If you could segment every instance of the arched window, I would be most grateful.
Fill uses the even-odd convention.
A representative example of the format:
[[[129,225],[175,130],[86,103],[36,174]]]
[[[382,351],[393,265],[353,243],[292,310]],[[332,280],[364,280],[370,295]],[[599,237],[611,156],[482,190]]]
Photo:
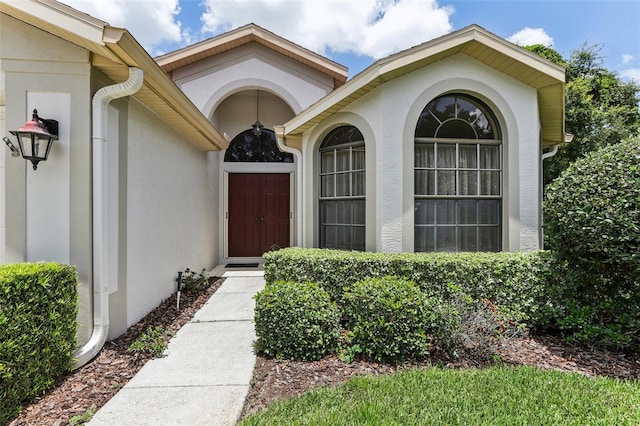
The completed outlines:
[[[365,250],[365,145],[363,135],[355,126],[343,126],[335,129],[326,136],[321,145],[319,155],[319,184],[319,215],[320,247],[350,250]]]
[[[415,195],[414,218],[415,222],[414,247],[415,252],[446,251],[501,251],[502,227],[501,209],[502,201],[502,144],[501,133],[495,116],[483,102],[468,95],[450,94],[435,99],[428,104],[421,113],[415,131],[414,162]]]
[[[263,129],[260,135],[256,136],[251,128],[237,135],[230,143],[226,151],[224,159],[225,162],[276,162],[293,163],[293,155],[279,150],[276,143],[275,134],[272,130],[267,129]]]

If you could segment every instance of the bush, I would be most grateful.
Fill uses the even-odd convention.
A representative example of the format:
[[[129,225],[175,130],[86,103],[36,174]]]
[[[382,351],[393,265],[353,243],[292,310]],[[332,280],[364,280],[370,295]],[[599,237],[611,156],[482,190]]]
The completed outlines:
[[[73,368],[73,351],[76,345],[76,319],[78,307],[75,268],[51,263],[0,265],[0,424],[3,424],[20,412],[21,407],[46,391],[65,373]]]
[[[377,361],[401,362],[410,359],[421,359],[428,355],[430,346],[445,330],[450,328],[449,324],[455,316],[454,312],[449,312],[437,298],[427,296],[412,282],[392,277],[370,279],[358,282],[344,296],[348,345],[357,348],[360,353]]]
[[[429,296],[438,296],[448,302],[462,294],[475,301],[487,299],[520,322],[526,322],[529,326],[545,327],[560,307],[564,297],[566,266],[551,253],[542,251],[526,253],[408,253],[399,254],[354,252],[319,249],[288,248],[265,254],[265,278],[268,283],[293,277],[297,280],[315,282],[330,294],[333,300],[342,306],[344,292],[351,290],[356,282],[370,278],[395,276],[414,282]]]
[[[196,272],[186,268],[182,276],[182,286],[183,290],[188,291],[199,291],[205,288],[209,285],[209,277],[204,267],[200,273],[196,273]]]
[[[168,341],[172,335],[171,329],[160,326],[154,326],[156,327],[149,326],[145,330],[138,338],[133,341],[127,349],[127,352],[138,354],[148,354],[157,358],[162,357],[168,345],[165,340],[165,337]]]
[[[576,268],[591,274],[614,276],[621,285],[627,286],[636,284],[640,273],[640,139],[610,146],[593,153],[575,162],[552,184],[547,188],[544,206],[548,247],[575,264]],[[616,288],[608,289],[615,292]]]
[[[546,225],[547,243],[569,267],[565,280],[567,284],[565,294],[567,301],[563,315],[558,315],[557,325],[570,340],[594,343],[605,346],[624,347],[640,345],[640,317],[637,313],[640,291],[640,139],[603,148],[573,163],[547,190],[544,206]]]
[[[623,297],[614,298],[607,296],[595,301],[592,296],[584,297],[584,295],[577,294],[568,299],[562,315],[558,315],[556,325],[568,342],[585,343],[601,347],[611,348],[615,350],[631,350],[636,351],[640,350],[640,312],[637,299],[631,299]]]
[[[298,283],[279,281],[267,285],[265,289],[256,294],[255,325],[257,340],[255,345],[258,352],[277,358],[307,360],[317,360],[326,354],[335,352],[340,334],[340,314],[335,304],[330,299],[328,294],[314,283]]]

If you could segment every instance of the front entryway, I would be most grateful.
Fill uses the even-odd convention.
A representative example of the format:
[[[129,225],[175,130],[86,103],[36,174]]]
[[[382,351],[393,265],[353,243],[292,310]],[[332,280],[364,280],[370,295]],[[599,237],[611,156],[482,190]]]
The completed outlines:
[[[290,173],[269,173],[265,174],[245,173],[233,173],[229,175],[228,198],[228,257],[259,257],[273,246],[286,247],[290,246]]]

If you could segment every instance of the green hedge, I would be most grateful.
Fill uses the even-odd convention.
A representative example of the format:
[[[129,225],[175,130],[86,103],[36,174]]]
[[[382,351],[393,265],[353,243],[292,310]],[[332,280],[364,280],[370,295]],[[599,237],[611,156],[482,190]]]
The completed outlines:
[[[440,329],[452,313],[439,309],[441,299],[434,297],[427,297],[414,282],[392,277],[369,279],[357,282],[351,290],[345,294],[345,306],[344,315],[346,320],[347,336],[347,345],[351,347],[350,352],[363,354],[369,358],[378,361],[402,362],[408,360],[419,360],[427,356],[434,341],[440,339]]]
[[[606,288],[594,288],[596,297],[600,297],[604,294],[615,294],[619,291],[636,291],[635,296],[640,295],[638,282],[640,275],[640,138],[603,148],[578,160],[562,173],[559,178],[546,188],[544,206],[547,240],[547,246],[562,256],[575,262],[577,267],[591,276],[615,277],[614,282],[607,283]],[[588,291],[595,283],[589,283]]]
[[[544,207],[548,247],[571,264],[571,274],[567,276],[568,299],[564,314],[558,316],[558,327],[568,339],[613,347],[640,349],[640,138],[605,147],[576,161],[546,188]]]
[[[334,302],[331,301],[328,294],[314,283],[303,283],[279,281],[269,285],[254,297],[256,301],[255,314],[255,324],[257,339],[255,345],[257,351],[266,355],[277,358],[307,360],[317,360],[326,354],[336,352],[340,335],[340,314]]]
[[[287,248],[265,254],[265,278],[268,284],[280,280],[295,280],[301,282],[314,282],[327,291],[334,301],[342,305],[345,291],[351,290],[356,282],[373,277],[395,276],[415,282],[428,296],[437,296],[447,300],[458,298],[462,294],[474,300],[487,299],[518,320],[533,326],[545,327],[560,308],[558,301],[562,299],[564,290],[563,279],[565,267],[552,253],[540,251],[525,253],[408,253],[399,254],[358,252],[317,249]]]
[[[36,264],[13,264],[0,266],[0,425],[5,423],[19,413],[22,405],[28,403],[51,387],[65,373],[73,368],[73,351],[76,345],[76,319],[78,307],[76,271],[74,267],[50,263],[38,263]]]

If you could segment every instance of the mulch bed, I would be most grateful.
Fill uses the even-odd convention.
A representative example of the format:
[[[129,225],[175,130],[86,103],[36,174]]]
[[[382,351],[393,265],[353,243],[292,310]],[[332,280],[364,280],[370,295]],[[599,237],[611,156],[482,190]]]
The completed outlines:
[[[222,283],[224,279],[210,278],[210,286],[198,291],[181,291],[180,310],[176,310],[176,294],[165,300],[155,309],[134,325],[130,327],[124,335],[106,344],[100,353],[90,362],[79,369],[72,372],[61,380],[58,385],[33,403],[23,408],[22,413],[8,424],[11,426],[24,426],[28,425],[57,426],[68,425],[71,418],[91,410],[96,411],[110,399],[141,369],[145,362],[153,358],[152,352],[126,352],[130,345],[149,327],[161,326],[175,334],[209,299]],[[170,335],[164,339],[168,343]]]
[[[498,362],[511,365],[529,365],[544,369],[578,373],[593,376],[599,375],[623,379],[640,379],[640,354],[624,354],[593,348],[570,345],[556,336],[545,336],[503,338],[497,343],[494,357],[463,356],[455,360],[445,354],[434,353],[428,363],[403,365],[395,365],[359,360],[348,363],[335,356],[329,356],[314,362],[284,361],[258,356],[250,390],[243,411],[243,416],[261,410],[277,400],[298,396],[313,388],[338,385],[355,376],[389,374],[401,369],[437,365],[449,368],[483,368]],[[89,409],[96,411],[101,407],[140,370],[146,361],[154,357],[149,353],[127,353],[128,346],[149,327],[162,326],[177,332],[208,300],[223,282],[219,279],[212,279],[212,286],[198,292],[182,292],[180,312],[175,309],[175,295],[166,301],[127,331],[125,335],[107,344],[98,356],[88,364],[65,377],[56,387],[32,404],[24,408],[22,413],[8,426],[42,425],[53,426],[68,425],[71,418],[84,413]]]

